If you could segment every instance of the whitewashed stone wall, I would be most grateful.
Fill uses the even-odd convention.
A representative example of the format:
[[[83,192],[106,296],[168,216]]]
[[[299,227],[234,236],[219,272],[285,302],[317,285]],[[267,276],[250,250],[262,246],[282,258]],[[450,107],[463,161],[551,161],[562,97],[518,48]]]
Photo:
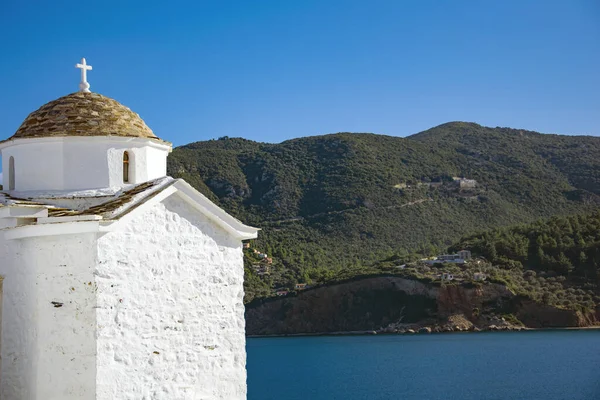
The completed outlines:
[[[46,400],[73,399],[94,399],[96,350],[95,343],[95,289],[93,273],[96,262],[96,234],[81,234],[55,237],[28,238],[24,240],[0,241],[0,274],[4,277],[1,343],[2,347],[2,362],[0,374],[0,398],[4,400],[40,399]]]
[[[241,244],[212,222],[194,210],[175,194],[124,224],[121,231],[108,233],[99,240],[96,275],[97,293],[97,396],[97,400],[128,399],[164,400],[191,399],[222,399],[233,400],[246,398],[245,347],[243,293],[243,266]]]

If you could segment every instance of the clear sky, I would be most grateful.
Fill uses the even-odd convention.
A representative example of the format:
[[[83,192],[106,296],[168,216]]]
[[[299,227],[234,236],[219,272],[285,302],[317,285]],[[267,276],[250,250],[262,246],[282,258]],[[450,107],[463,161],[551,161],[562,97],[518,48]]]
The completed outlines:
[[[92,90],[116,99],[140,114],[159,137],[178,145],[227,135],[277,143],[290,138],[343,131],[379,133],[406,136],[452,120],[472,121],[489,126],[506,126],[552,133],[600,135],[600,0],[514,0],[480,1],[325,0],[153,1],[35,1],[1,0],[0,5],[0,139],[10,137],[29,113],[48,101],[77,90],[80,75],[73,65],[85,56],[94,69],[88,75]]]

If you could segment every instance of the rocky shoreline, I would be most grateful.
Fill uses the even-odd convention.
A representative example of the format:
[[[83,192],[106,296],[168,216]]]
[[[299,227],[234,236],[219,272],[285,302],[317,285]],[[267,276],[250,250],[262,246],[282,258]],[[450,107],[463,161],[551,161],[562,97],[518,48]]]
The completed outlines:
[[[434,330],[429,327],[423,327],[416,330],[412,328],[391,332],[375,330],[357,331],[326,332],[314,333],[275,334],[265,335],[247,335],[246,338],[268,338],[291,337],[329,336],[354,336],[377,335],[414,335],[433,334],[456,333],[480,333],[506,331],[513,331],[517,332],[528,331],[532,332],[539,331],[575,330],[600,330],[600,326],[581,327],[543,328],[532,328],[515,326],[513,327],[505,327],[489,326],[491,327],[479,328],[475,327],[470,330]]]
[[[390,324],[375,331],[377,334],[388,333],[396,333],[400,334],[407,333],[433,333],[456,332],[502,331],[518,331],[530,329],[521,323],[508,321],[503,317],[494,315],[478,317],[476,324],[462,314],[453,314],[442,321],[438,320],[422,321],[418,323],[408,324],[399,322]]]

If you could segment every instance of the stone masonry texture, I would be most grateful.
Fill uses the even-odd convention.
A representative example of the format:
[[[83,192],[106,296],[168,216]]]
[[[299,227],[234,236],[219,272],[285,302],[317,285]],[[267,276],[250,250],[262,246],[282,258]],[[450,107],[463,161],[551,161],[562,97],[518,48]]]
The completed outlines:
[[[122,231],[114,231],[100,238],[98,245],[98,261],[96,273],[97,297],[97,400],[128,399],[144,400],[211,399],[241,400],[246,398],[245,349],[243,291],[243,267],[241,243],[180,199],[174,194],[128,222]]]
[[[59,98],[44,105],[27,117],[12,137],[7,139],[70,136],[119,136],[158,139],[152,131],[137,114],[115,100],[96,93],[89,93],[77,92]]]

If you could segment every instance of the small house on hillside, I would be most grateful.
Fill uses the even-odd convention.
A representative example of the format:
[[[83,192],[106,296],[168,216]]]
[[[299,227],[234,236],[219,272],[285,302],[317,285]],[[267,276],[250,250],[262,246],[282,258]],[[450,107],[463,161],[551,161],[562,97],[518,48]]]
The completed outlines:
[[[476,281],[483,281],[487,279],[487,278],[486,274],[479,272],[478,272],[473,275],[473,279]]]
[[[270,274],[270,268],[268,265],[256,264],[254,265],[252,265],[253,270],[260,276],[268,274]]]
[[[450,281],[454,280],[454,275],[450,273],[443,273],[441,277],[441,278],[442,281],[447,280],[445,281]]]
[[[307,288],[307,284],[305,283],[298,283],[295,285],[295,289],[298,290],[305,290]]]
[[[462,188],[474,188],[478,185],[477,184],[476,180],[470,179],[461,179],[459,182],[459,187]]]
[[[437,261],[448,262],[456,262],[462,258],[457,254],[450,254],[448,255],[441,255],[437,257]]]
[[[473,179],[469,179],[461,177],[452,177],[453,181],[458,184],[460,188],[475,188],[477,185],[477,181]]]
[[[468,250],[460,250],[457,254],[461,259],[466,260],[471,259],[472,256],[470,251]]]
[[[468,250],[460,250],[457,254],[453,254],[439,255],[434,260],[428,259],[423,259],[422,261],[427,264],[431,265],[439,263],[447,263],[464,264],[467,260],[471,258],[471,252]]]

